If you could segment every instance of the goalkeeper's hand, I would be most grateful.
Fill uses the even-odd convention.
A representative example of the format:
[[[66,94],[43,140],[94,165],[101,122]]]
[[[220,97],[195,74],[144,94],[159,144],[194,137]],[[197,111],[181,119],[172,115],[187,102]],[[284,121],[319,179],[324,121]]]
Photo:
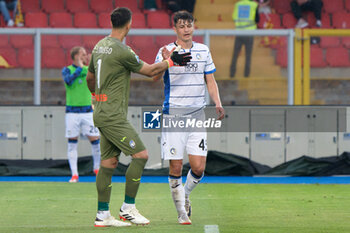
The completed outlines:
[[[192,59],[191,53],[190,52],[179,54],[179,52],[178,51],[174,51],[170,57],[170,58],[175,66],[186,66],[188,62]]]

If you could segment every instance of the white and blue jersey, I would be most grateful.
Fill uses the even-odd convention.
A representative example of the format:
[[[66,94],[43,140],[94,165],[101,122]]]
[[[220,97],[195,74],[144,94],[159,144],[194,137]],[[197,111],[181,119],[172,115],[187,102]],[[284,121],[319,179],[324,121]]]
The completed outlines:
[[[191,52],[192,60],[185,66],[174,66],[169,68],[165,73],[163,78],[165,99],[163,105],[163,114],[169,114],[169,109],[174,108],[201,108],[206,105],[205,94],[206,90],[205,75],[213,73],[216,71],[209,49],[206,45],[200,43],[192,42],[192,48],[188,49],[180,49],[182,50],[178,53]],[[157,55],[155,62],[161,62],[163,59],[160,49]],[[165,47],[170,51],[177,45],[174,42]]]

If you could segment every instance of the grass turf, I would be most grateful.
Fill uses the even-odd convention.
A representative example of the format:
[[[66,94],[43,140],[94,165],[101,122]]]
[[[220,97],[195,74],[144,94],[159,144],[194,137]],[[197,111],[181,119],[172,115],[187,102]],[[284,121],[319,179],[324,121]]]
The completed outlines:
[[[67,183],[17,182],[0,182],[0,233],[12,233],[23,232],[27,233],[50,232],[64,233],[93,232],[112,232],[131,233],[135,232],[154,233],[167,233],[204,232],[204,225],[218,225],[221,233],[226,232],[263,232],[270,233],[277,232],[320,233],[324,232],[332,233],[350,232],[349,212],[350,208],[350,186],[346,185],[282,185],[274,184],[270,185],[256,184],[201,184],[190,194],[193,208],[192,225],[182,226],[177,223],[177,216],[170,194],[168,184],[143,183],[140,188],[137,200],[137,206],[141,213],[151,220],[151,224],[147,226],[134,226],[126,228],[97,228],[93,227],[94,218],[96,213],[96,192],[94,183],[83,183],[71,184]],[[112,214],[116,216],[123,199],[124,184],[114,182],[112,190],[111,208]]]

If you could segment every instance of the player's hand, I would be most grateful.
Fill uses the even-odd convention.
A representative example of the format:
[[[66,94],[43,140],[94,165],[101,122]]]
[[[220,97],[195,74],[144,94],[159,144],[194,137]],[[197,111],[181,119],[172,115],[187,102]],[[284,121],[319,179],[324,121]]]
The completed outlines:
[[[223,119],[225,115],[225,111],[223,107],[221,106],[216,106],[216,111],[218,118],[216,119],[221,120]]]
[[[171,56],[170,58],[173,62],[175,66],[186,66],[188,62],[192,59],[191,53],[190,52],[179,54],[178,51],[174,51]]]
[[[82,68],[84,65],[84,61],[80,58],[78,58],[78,66]]]
[[[164,47],[162,47],[161,51],[163,59],[164,60],[168,59],[170,57],[172,53],[176,48],[175,46],[170,52],[166,47],[165,45]]]

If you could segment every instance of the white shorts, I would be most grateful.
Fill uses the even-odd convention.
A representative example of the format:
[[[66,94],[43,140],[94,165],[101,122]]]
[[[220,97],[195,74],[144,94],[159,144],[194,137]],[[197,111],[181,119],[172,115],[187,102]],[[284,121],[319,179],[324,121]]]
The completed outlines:
[[[90,113],[66,113],[65,117],[66,129],[65,137],[70,138],[79,137],[80,133],[86,136],[99,136],[99,132],[97,128],[94,126],[93,119],[93,112],[88,112]]]

